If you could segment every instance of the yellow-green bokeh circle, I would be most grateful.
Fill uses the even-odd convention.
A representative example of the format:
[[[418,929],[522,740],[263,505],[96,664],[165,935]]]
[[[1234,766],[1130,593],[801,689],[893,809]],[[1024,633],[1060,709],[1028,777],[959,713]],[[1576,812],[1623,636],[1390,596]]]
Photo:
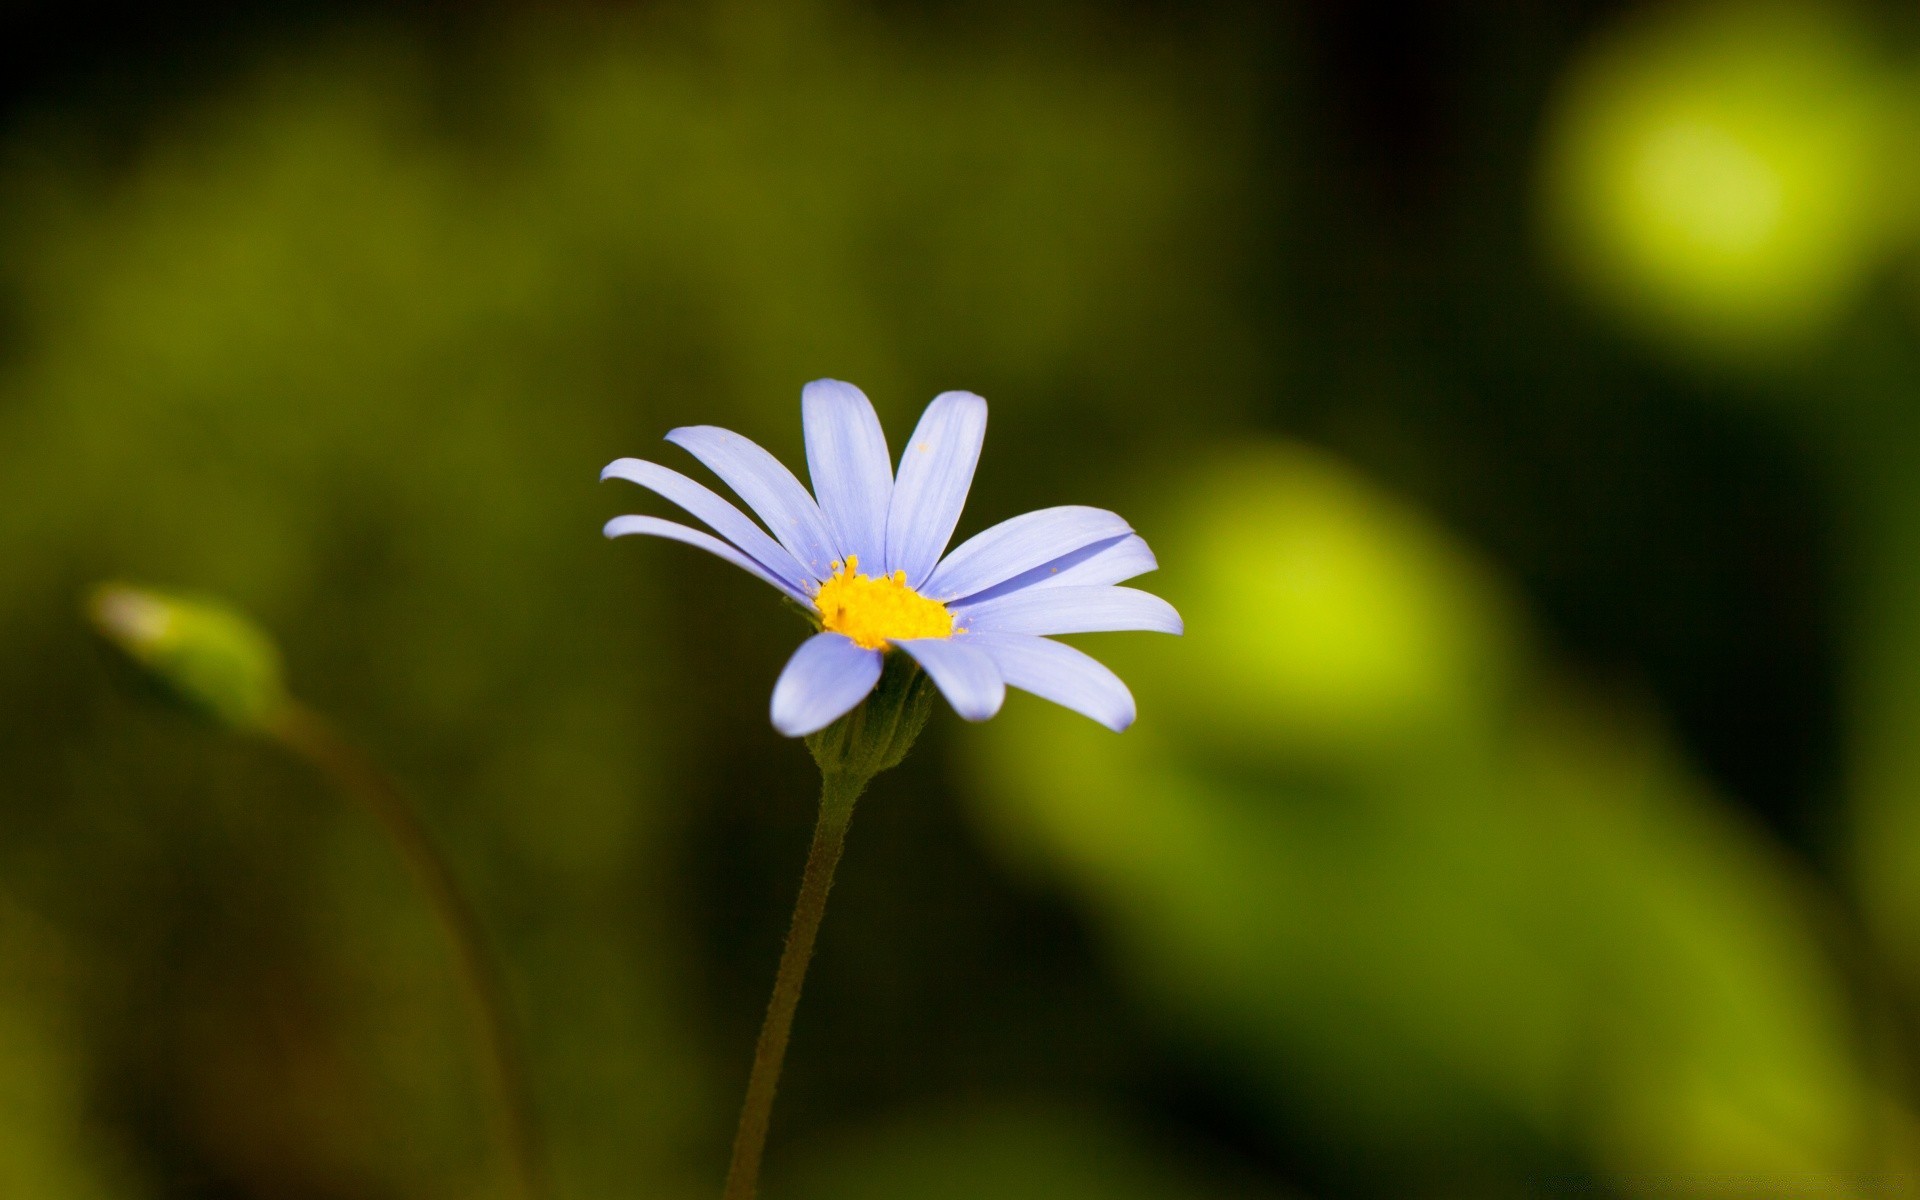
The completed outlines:
[[[1543,224],[1552,252],[1588,295],[1638,331],[1707,357],[1768,361],[1817,343],[1843,315],[1887,245],[1900,175],[1890,136],[1888,80],[1866,48],[1867,40],[1837,6],[1658,6],[1595,42],[1565,77],[1545,127],[1541,197]]]

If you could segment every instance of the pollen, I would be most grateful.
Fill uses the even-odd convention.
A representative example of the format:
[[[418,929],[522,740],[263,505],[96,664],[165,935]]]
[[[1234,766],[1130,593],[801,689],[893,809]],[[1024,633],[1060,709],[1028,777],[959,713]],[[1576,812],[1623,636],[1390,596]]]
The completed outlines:
[[[858,556],[849,554],[814,597],[824,629],[842,634],[867,649],[884,649],[891,640],[947,638],[954,632],[954,617],[943,604],[923,596],[907,585],[904,570],[874,578],[858,572]]]

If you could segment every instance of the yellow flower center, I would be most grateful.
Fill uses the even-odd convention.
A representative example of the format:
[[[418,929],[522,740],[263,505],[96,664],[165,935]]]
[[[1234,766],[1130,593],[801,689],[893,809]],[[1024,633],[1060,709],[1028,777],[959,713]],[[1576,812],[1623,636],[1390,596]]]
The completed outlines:
[[[844,565],[836,563],[834,575],[822,584],[814,600],[824,628],[841,634],[868,649],[884,649],[890,640],[950,637],[954,630],[954,618],[945,606],[918,593],[906,584],[904,571],[876,578],[857,573],[858,556],[848,554]]]

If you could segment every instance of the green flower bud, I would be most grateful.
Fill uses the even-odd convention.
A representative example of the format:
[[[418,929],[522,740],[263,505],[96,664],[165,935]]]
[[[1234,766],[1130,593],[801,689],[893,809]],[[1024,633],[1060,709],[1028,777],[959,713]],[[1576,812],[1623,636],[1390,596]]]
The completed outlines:
[[[191,598],[112,582],[94,588],[84,606],[95,629],[137,664],[172,697],[202,716],[238,731],[265,730],[287,705],[279,652],[267,635],[246,618],[218,602]]]
[[[930,680],[904,652],[888,651],[879,683],[863,703],[828,727],[805,738],[808,747],[824,776],[856,779],[862,785],[876,775],[901,763],[927,722],[932,707],[933,689]]]

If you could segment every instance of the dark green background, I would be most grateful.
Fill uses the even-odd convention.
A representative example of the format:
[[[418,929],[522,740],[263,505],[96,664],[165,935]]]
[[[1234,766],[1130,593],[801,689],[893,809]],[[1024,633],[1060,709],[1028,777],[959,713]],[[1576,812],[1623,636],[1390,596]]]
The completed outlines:
[[[1445,4],[1022,6],[786,4],[196,7],[0,6],[0,978],[0,1195],[47,1198],[501,1196],[453,973],[427,913],[375,828],[282,754],[155,704],[85,629],[81,593],[116,577],[228,598],[280,640],[294,688],[398,774],[501,946],[563,1197],[712,1196],[810,825],[814,768],[765,718],[771,681],[804,630],[766,587],[684,546],[599,538],[606,517],[664,506],[595,472],[623,454],[686,465],[659,437],[675,424],[727,424],[800,465],[799,386],[827,374],[864,387],[898,445],[928,398],[951,387],[986,395],[993,421],[961,534],[1050,503],[1114,507],[1153,543],[1190,635],[1076,638],[1131,681],[1141,720],[1122,737],[1024,696],[982,728],[940,709],[915,754],[862,801],[794,1041],[763,1194],[794,1198],[1407,1196],[1901,1194],[1915,1177],[1920,946],[1920,340],[1910,210],[1920,48],[1899,8]]]

